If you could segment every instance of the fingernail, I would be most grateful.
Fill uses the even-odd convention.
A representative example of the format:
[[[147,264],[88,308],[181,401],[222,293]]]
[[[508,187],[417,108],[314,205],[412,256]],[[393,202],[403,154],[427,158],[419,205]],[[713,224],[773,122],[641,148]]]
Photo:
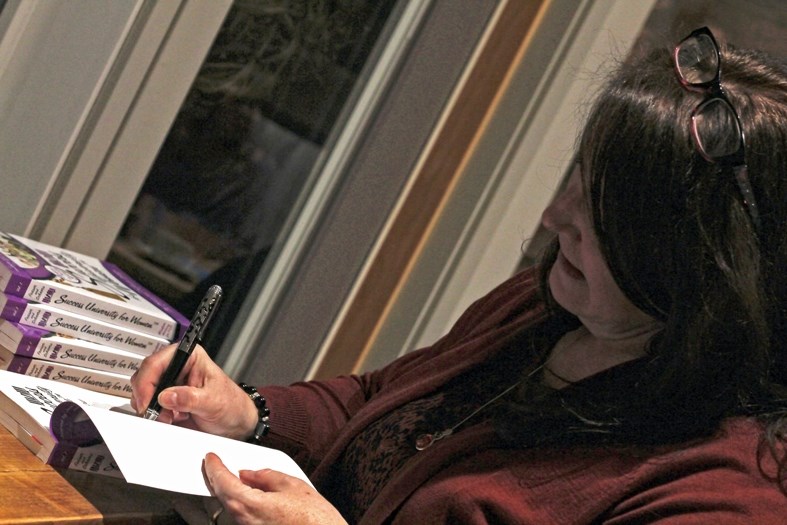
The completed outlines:
[[[163,406],[167,408],[173,408],[177,406],[177,393],[171,392],[162,392],[159,396],[159,403]]]

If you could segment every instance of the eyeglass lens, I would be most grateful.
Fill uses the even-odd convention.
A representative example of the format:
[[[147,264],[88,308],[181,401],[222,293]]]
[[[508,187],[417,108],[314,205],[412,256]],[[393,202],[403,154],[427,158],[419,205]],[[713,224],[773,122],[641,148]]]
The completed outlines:
[[[688,39],[681,44],[678,50],[676,64],[679,73],[686,83],[693,84],[701,84],[713,81],[719,70],[718,54],[714,43],[710,36],[704,34],[700,34]]]
[[[710,99],[698,107],[693,117],[693,123],[695,130],[695,135],[699,148],[705,157],[712,161],[716,161],[739,152],[741,145],[741,131],[734,110],[726,101],[720,98]]]

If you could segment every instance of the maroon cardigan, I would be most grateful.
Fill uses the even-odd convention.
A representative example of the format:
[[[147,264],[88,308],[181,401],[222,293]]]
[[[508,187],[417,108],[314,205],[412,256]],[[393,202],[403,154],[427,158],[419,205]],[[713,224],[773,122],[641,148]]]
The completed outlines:
[[[535,524],[626,523],[766,524],[787,522],[787,498],[760,472],[756,454],[762,429],[751,419],[728,420],[713,439],[678,447],[664,447],[657,451],[614,450],[602,447],[575,447],[563,449],[502,449],[491,426],[473,425],[415,456],[394,474],[362,518],[362,524],[486,523]],[[410,353],[379,370],[359,376],[343,376],[335,379],[260,388],[271,409],[272,430],[267,443],[290,453],[304,468],[318,489],[332,477],[332,467],[354,436],[374,419],[430,392],[487,359],[518,333],[544,318],[544,307],[537,295],[537,276],[533,270],[520,273],[471,306],[446,336],[430,347]],[[775,473],[775,466],[769,457],[762,465],[768,475]]]

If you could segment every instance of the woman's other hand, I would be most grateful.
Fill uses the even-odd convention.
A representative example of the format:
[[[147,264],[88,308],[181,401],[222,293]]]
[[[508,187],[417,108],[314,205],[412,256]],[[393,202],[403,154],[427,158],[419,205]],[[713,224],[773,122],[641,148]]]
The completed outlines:
[[[213,362],[203,348],[198,345],[188,360],[178,380],[178,385],[164,390],[158,399],[162,409],[158,420],[236,439],[245,439],[252,434],[258,419],[256,407],[247,394]],[[131,378],[132,389],[131,406],[140,414],[144,413],[155,391],[158,381],[171,361],[176,345],[171,345],[145,358],[139,369]]]
[[[226,513],[230,513],[235,522],[242,525],[264,525],[282,524],[305,525],[348,525],[337,510],[311,486],[301,480],[276,471],[266,469],[257,471],[241,470],[238,478],[227,469],[218,456],[209,452],[205,459],[204,466],[205,475],[212,493],[219,499]]]

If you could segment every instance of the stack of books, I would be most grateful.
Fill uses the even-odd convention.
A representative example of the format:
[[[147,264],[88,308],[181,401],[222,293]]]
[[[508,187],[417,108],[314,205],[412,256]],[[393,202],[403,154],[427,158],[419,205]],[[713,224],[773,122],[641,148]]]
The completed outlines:
[[[79,253],[6,233],[0,233],[0,369],[31,376],[74,384],[86,389],[128,398],[131,394],[130,378],[145,357],[181,338],[189,322],[184,316],[111,263]]]

